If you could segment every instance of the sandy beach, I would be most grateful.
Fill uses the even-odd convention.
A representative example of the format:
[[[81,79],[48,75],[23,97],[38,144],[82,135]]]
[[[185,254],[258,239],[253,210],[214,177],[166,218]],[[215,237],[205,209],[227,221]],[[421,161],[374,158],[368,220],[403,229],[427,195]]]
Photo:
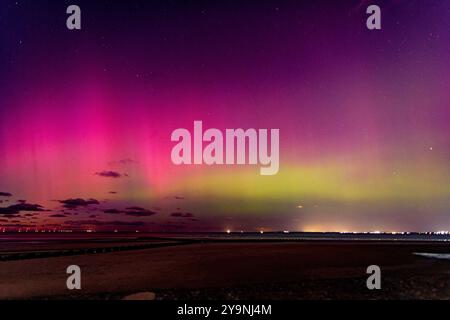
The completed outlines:
[[[415,256],[414,252],[449,253],[450,247],[449,243],[412,243],[348,241],[323,241],[281,242],[208,242],[99,253],[79,254],[41,258],[0,261],[0,299],[120,299],[129,294],[145,291],[156,292],[156,299],[392,299],[450,299],[450,261]],[[366,267],[373,264],[380,265],[382,272],[382,289],[373,291],[366,289]],[[82,271],[82,289],[71,291],[66,288],[66,267],[73,264],[80,266]]]

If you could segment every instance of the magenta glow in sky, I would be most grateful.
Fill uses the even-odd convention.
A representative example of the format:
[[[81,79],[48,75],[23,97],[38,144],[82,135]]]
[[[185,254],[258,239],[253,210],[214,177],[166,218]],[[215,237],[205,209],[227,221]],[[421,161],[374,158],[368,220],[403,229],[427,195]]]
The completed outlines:
[[[445,1],[398,1],[377,1],[382,10],[382,30],[369,31],[366,27],[365,1],[267,1],[263,3],[251,1],[140,2],[79,1],[83,17],[83,30],[69,31],[65,25],[67,3],[47,1],[3,1],[0,5],[0,94],[0,225],[14,227],[125,228],[160,231],[239,230],[303,230],[307,231],[346,230],[445,230],[450,228],[450,126],[450,4]],[[171,160],[171,133],[178,128],[192,128],[194,120],[201,120],[207,128],[280,128],[280,171],[274,176],[260,176],[254,166],[175,166]]]

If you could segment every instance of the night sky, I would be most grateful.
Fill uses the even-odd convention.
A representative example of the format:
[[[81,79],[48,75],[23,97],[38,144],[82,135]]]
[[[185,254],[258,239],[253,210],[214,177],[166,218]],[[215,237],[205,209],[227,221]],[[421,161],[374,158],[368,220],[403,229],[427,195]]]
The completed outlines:
[[[435,0],[349,1],[39,1],[1,0],[0,10],[0,227],[170,231],[251,231],[266,230],[331,231],[433,231],[450,229],[450,1]],[[217,166],[176,166],[171,161],[171,132],[178,128],[193,129],[193,120],[202,120],[204,128],[280,128],[280,171],[274,176],[260,176],[258,167],[245,165]],[[71,31],[66,28],[66,7],[72,4],[80,5],[82,13],[82,30]],[[366,9],[369,4],[379,4],[382,11],[382,29],[371,31],[366,28]]]

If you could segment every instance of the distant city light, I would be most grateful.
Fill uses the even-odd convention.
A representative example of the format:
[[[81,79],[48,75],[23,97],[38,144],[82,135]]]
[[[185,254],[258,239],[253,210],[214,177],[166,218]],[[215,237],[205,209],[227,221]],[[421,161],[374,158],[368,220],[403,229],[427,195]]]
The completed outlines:
[[[412,232],[414,231],[385,231],[381,230],[367,231],[354,231],[348,230],[336,231],[330,230],[326,231],[312,230],[307,230],[298,231],[296,230],[285,230],[271,231],[269,232],[288,234],[297,232],[314,233],[327,233],[350,234],[370,234],[393,235],[408,235],[412,234],[425,235],[442,235],[446,236],[450,235],[450,231],[448,230]],[[0,226],[0,233],[25,233],[29,232],[42,233],[70,233],[74,232],[89,233],[103,232],[92,228],[88,229],[73,230],[71,229],[43,229],[42,227],[34,228],[29,227],[19,228],[9,227]],[[109,231],[114,233],[123,232],[128,232],[141,233],[143,230],[122,230],[114,229]],[[226,229],[224,232],[228,234],[234,233],[231,229]],[[246,232],[243,230],[237,230],[234,232],[243,234]],[[263,235],[265,231],[261,229],[256,231]]]

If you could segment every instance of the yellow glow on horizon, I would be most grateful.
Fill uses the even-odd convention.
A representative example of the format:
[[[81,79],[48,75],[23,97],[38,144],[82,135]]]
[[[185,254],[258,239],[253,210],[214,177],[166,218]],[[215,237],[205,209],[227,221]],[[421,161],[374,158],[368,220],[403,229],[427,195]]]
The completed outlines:
[[[226,199],[240,199],[253,200],[256,204],[258,199],[280,199],[293,201],[307,198],[325,199],[331,201],[349,202],[370,201],[374,204],[399,201],[415,203],[419,201],[428,201],[444,199],[450,195],[450,174],[445,165],[433,165],[434,170],[425,170],[419,166],[403,164],[401,172],[393,175],[391,170],[380,168],[371,168],[369,164],[350,164],[333,162],[305,166],[285,165],[276,176],[260,176],[253,168],[237,169],[220,169],[204,174],[185,177],[173,185],[174,192],[180,192],[189,197],[202,196]],[[298,209],[304,205],[298,205]]]

